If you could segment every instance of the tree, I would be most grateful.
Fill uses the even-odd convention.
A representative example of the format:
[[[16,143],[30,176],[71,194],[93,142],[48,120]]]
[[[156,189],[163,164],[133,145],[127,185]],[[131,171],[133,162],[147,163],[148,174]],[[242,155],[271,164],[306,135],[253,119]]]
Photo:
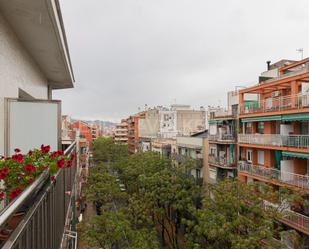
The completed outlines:
[[[97,139],[93,142],[93,152],[94,160],[97,162],[113,162],[119,160],[124,157],[128,157],[128,149],[126,145],[122,145],[114,144],[113,139],[111,138],[106,138],[102,137]]]
[[[187,241],[190,248],[230,249],[250,249],[267,248],[267,241],[270,241],[272,237],[273,222],[274,218],[279,217],[280,214],[273,209],[265,209],[262,204],[264,199],[273,198],[274,194],[267,190],[267,186],[248,185],[237,181],[224,181],[216,185],[212,185],[208,187],[208,191],[203,200],[203,205],[201,209],[191,210],[194,218],[186,221],[188,226],[187,237]]]

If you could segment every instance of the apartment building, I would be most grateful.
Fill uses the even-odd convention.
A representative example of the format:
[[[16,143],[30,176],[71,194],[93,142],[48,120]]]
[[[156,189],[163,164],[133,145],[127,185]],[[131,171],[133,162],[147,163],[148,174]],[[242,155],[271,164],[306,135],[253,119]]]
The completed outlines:
[[[238,167],[238,175],[239,179],[246,182],[261,181],[271,184],[275,188],[279,186],[284,186],[297,191],[308,193],[309,189],[309,71],[309,58],[296,62],[284,60],[272,65],[268,64],[268,70],[262,74],[262,81],[258,84],[239,91],[240,112],[239,114],[240,124],[238,140],[240,151],[240,161]],[[281,220],[286,227],[296,229],[303,238],[309,235],[309,209],[306,205],[296,208],[292,205],[283,216]],[[252,96],[256,96],[256,100],[252,100]]]
[[[192,134],[205,130],[206,124],[205,122],[206,118],[206,111],[202,108],[199,110],[194,110],[188,105],[171,105],[169,108],[160,106],[146,110],[144,118],[139,120],[139,137],[148,138],[153,138],[157,137],[164,138],[176,138],[176,136],[189,136]]]
[[[195,178],[199,184],[203,184],[203,180],[206,184],[208,181],[208,153],[209,155],[208,148],[208,132],[207,130],[188,136],[179,136],[176,138],[176,142],[172,147],[172,156],[177,164],[179,165],[183,163],[187,160],[189,160],[194,163],[191,173]]]
[[[113,139],[115,144],[120,144],[127,145],[128,143],[128,125],[126,121],[127,120],[122,120],[121,123],[117,124],[115,129],[114,132]]]
[[[61,150],[61,101],[52,100],[52,94],[53,90],[73,87],[74,79],[60,8],[58,0],[29,0],[25,1],[15,0],[0,1],[0,139],[0,155],[10,157],[14,152],[15,147],[21,149],[23,154],[34,148],[40,148],[41,144],[50,145],[52,150]],[[58,249],[62,243],[64,249],[67,245],[77,243],[74,228],[70,229],[71,237],[67,237],[67,224],[73,224],[76,218],[72,213],[75,209],[71,201],[77,192],[73,186],[77,180],[78,162],[78,142],[76,139],[64,153],[68,156],[77,155],[72,162],[72,168],[59,171],[55,179],[55,184],[51,183],[48,175],[42,174],[12,201],[7,203],[1,211],[0,220],[0,248],[47,248]]]
[[[144,119],[145,117],[145,113],[143,112],[141,112],[129,117],[126,121],[128,126],[128,147],[129,153],[133,154],[137,152],[138,146],[139,128],[139,120]]]
[[[169,158],[171,158],[172,152],[172,147],[176,144],[176,140],[175,139],[159,138],[153,138],[151,142],[151,151],[159,153],[162,157]]]
[[[233,178],[237,176],[237,128],[238,124],[237,120],[239,99],[237,91],[233,91],[228,93],[228,107],[227,109],[216,107],[218,108],[209,108],[209,151],[208,162],[209,182],[212,183],[228,178]]]

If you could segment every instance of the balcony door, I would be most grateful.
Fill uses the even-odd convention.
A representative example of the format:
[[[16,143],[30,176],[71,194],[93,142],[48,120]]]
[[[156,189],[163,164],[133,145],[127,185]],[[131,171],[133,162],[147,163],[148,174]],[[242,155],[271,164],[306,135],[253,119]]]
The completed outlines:
[[[15,147],[21,149],[23,153],[27,153],[30,149],[39,148],[41,144],[50,145],[52,150],[59,150],[61,145],[61,101],[39,100],[6,99],[5,100],[5,155],[8,156],[13,155]]]

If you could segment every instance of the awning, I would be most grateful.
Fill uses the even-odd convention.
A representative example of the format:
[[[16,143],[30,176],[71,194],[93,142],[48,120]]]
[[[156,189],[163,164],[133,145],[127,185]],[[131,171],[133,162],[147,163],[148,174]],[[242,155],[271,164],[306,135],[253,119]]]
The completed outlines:
[[[276,115],[274,116],[266,116],[258,117],[242,118],[241,121],[244,122],[257,122],[270,121],[274,121],[281,120],[281,115]]]
[[[283,151],[282,154],[282,156],[290,157],[294,157],[301,158],[309,159],[309,154],[305,153],[301,153],[293,152]]]
[[[282,121],[308,121],[309,119],[309,113],[300,113],[296,114],[292,114],[286,115],[282,115]]]
[[[209,124],[221,124],[224,122],[221,120],[209,120]]]

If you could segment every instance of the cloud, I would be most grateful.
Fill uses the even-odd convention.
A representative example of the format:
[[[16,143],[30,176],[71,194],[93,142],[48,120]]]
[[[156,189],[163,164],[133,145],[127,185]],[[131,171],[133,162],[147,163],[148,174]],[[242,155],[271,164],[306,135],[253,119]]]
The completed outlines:
[[[226,102],[226,93],[238,85],[249,85],[255,83],[259,73],[266,69],[266,60],[276,61],[283,58],[298,59],[297,48],[304,47],[306,53],[309,36],[306,32],[308,25],[304,18],[309,8],[309,1],[302,0],[296,5],[294,1],[277,1],[262,0],[258,1],[232,0],[228,1],[194,0],[66,0],[61,3],[76,80],[75,89],[55,91],[54,98],[62,99],[64,113],[77,117],[86,117],[118,120],[138,111],[138,107],[156,105],[170,104],[176,100],[179,103],[190,104],[195,107],[213,105]],[[303,14],[298,17],[298,11]]]

